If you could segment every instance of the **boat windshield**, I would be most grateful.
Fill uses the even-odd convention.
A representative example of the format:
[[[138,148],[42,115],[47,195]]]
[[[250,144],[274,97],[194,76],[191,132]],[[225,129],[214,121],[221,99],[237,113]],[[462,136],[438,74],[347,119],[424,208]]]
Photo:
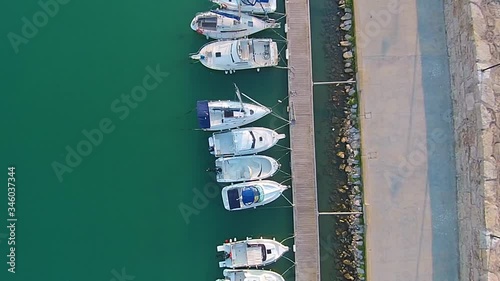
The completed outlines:
[[[244,205],[248,206],[262,201],[263,199],[263,194],[262,190],[260,186],[248,186],[243,188],[242,193],[242,200],[244,204]]]
[[[252,51],[252,41],[248,40],[240,40],[236,42],[236,48],[237,54],[240,60],[241,61],[245,62],[249,60],[249,56]]]
[[[254,149],[255,147],[256,139],[252,131],[250,131],[250,134],[252,138],[252,143],[251,148]]]

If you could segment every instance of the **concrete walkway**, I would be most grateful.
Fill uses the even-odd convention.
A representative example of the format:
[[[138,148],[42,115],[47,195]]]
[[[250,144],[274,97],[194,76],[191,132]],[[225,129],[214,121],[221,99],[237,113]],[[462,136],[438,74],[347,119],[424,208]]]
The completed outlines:
[[[453,133],[451,118],[451,105],[450,82],[444,22],[443,3],[437,0],[355,0],[358,79],[361,101],[360,109],[363,116],[361,121],[367,233],[367,280],[382,281],[420,280],[425,281],[458,281],[458,262],[456,191]]]

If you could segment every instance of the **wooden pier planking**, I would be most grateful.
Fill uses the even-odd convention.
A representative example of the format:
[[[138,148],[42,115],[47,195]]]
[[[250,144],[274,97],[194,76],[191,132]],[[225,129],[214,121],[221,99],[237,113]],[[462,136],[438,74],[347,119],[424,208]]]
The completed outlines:
[[[287,0],[285,6],[287,17],[287,36],[289,57],[288,64],[289,68],[288,75],[290,114],[294,122],[290,127],[291,157],[291,168],[293,180],[294,222],[295,243],[296,249],[295,255],[296,267],[296,281],[320,281],[320,261],[318,216],[316,178],[314,130],[313,97],[312,64],[311,50],[309,5],[308,0]]]

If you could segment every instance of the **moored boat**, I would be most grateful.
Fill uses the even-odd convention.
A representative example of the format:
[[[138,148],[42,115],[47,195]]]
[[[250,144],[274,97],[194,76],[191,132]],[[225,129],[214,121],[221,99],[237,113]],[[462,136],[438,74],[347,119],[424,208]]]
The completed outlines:
[[[267,67],[277,66],[279,62],[279,57],[277,43],[270,39],[239,39],[210,42],[202,47],[199,52],[190,56],[192,59],[200,61],[206,67],[215,70],[224,71],[231,74],[237,70],[254,69],[260,70],[260,68]]]
[[[268,265],[275,262],[285,253],[289,250],[289,248],[272,239],[255,239],[247,238],[246,240],[238,241],[228,241],[217,247],[217,251],[223,253],[223,261],[219,262],[219,267],[238,268],[259,267]]]
[[[224,269],[223,272],[224,279],[219,279],[215,281],[285,281],[285,279],[279,274],[275,272],[267,270],[243,269]]]
[[[272,157],[260,155],[250,155],[246,156],[224,157],[216,159],[215,164],[216,176],[217,182],[221,182],[226,183],[248,181],[259,180],[268,178],[274,175],[278,171],[280,164]]]
[[[219,39],[232,39],[246,37],[269,28],[279,28],[281,24],[272,19],[266,19],[264,20],[257,17],[235,11],[225,10],[213,10],[207,12],[197,13],[191,23],[191,28],[198,33],[204,35],[208,38]]]
[[[236,10],[240,9],[243,12],[253,13],[257,14],[261,14],[274,13],[277,7],[277,0],[211,0],[212,2],[217,4],[221,7],[225,9]]]
[[[281,139],[285,138],[285,134],[279,134],[275,131],[267,128],[259,127],[248,127],[246,128],[233,129],[227,132],[219,132],[215,133],[210,137],[208,139],[210,153],[217,157],[224,156],[232,156],[254,154],[264,151],[272,147]]]
[[[255,104],[243,103],[241,97],[244,94],[240,92],[237,86],[235,84],[236,91],[239,101],[197,101],[197,115],[200,128],[207,131],[214,131],[227,130],[248,124],[257,120],[271,113],[271,109],[260,104],[252,100]],[[245,97],[249,98],[246,94]]]
[[[261,180],[230,185],[223,188],[221,192],[223,203],[226,210],[235,211],[254,208],[268,204],[279,198],[288,187],[289,186],[282,185],[276,182],[268,180]]]

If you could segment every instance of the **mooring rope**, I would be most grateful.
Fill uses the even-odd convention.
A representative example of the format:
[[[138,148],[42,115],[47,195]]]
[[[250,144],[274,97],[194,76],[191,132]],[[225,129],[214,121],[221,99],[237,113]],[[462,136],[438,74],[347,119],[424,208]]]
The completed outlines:
[[[290,121],[273,112],[271,112],[271,116],[272,115],[281,120],[285,122],[289,123]]]
[[[294,261],[289,258],[285,256],[282,257],[286,259],[289,261],[294,265],[296,264]]]
[[[275,129],[275,131],[277,131],[284,127],[289,125],[290,124],[289,120],[286,124],[284,124],[281,126]],[[289,149],[289,148],[282,146],[285,148]],[[279,146],[281,145],[277,144],[275,144]]]
[[[294,205],[286,196],[282,195],[282,197],[284,197],[286,201],[290,204],[291,207],[295,206]]]
[[[293,150],[289,147],[283,146],[282,145],[276,144],[276,146],[283,148],[290,151]],[[286,124],[281,127],[288,125],[290,124]]]
[[[282,244],[286,241],[290,239],[295,237],[295,235],[291,235],[293,236],[290,236],[279,242]]]
[[[290,152],[291,151],[287,151],[287,153],[286,153],[276,160],[279,162],[281,159],[282,158],[289,154]]]
[[[280,169],[278,171],[288,176],[290,176],[292,175]]]
[[[292,266],[291,266],[281,274],[284,275],[282,276],[286,275],[287,272],[291,269],[297,265],[295,264],[297,263],[293,262]]]
[[[282,16],[278,18],[277,17],[276,21],[280,21],[281,19],[286,18],[286,14],[284,13],[275,13],[273,14],[280,15]]]
[[[282,184],[292,179],[291,177],[289,178],[288,178],[284,180],[281,182],[279,183]]]
[[[273,109],[277,106],[283,103],[283,101],[289,98],[288,94],[287,97],[286,95],[284,99],[283,97],[283,100],[278,99],[278,102],[270,108]]]
[[[283,41],[287,43],[288,41],[288,39],[275,30],[274,29],[270,29],[275,33],[282,39],[283,39]],[[278,41],[277,39],[276,41]]]

